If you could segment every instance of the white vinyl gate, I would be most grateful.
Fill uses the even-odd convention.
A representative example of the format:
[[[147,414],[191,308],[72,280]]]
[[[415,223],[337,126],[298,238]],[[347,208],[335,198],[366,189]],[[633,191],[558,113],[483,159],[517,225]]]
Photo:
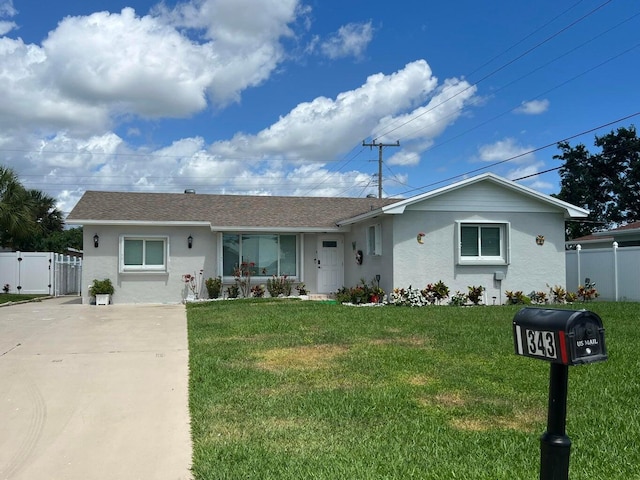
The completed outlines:
[[[82,258],[49,252],[0,252],[0,287],[8,286],[8,293],[42,294],[59,296],[73,294],[80,294],[82,265]]]

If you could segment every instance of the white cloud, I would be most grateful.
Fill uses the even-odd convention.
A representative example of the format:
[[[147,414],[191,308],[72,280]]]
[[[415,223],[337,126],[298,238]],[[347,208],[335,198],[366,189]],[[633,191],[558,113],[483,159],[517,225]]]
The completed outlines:
[[[396,165],[405,166],[411,166],[419,164],[420,158],[419,153],[405,150],[401,150],[400,152],[389,157],[388,160],[385,160],[385,163],[392,166]]]
[[[426,105],[420,106],[409,112],[396,116],[388,116],[381,119],[376,129],[381,135],[381,141],[390,142],[400,138],[407,140],[433,138],[439,135],[460,116],[464,107],[473,100],[477,87],[463,80],[454,78],[445,80],[443,84],[432,97]]]
[[[350,23],[340,27],[338,31],[332,35],[319,46],[322,53],[332,59],[348,57],[353,57],[360,58],[373,38],[373,28],[370,20],[368,23]]]
[[[220,155],[232,154],[249,157],[260,155],[274,155],[293,160],[304,160],[327,161],[351,148],[358,140],[368,137],[377,126],[380,118],[392,119],[394,115],[424,101],[437,88],[437,80],[432,74],[430,67],[423,59],[406,65],[403,69],[389,75],[377,74],[369,76],[363,85],[353,90],[341,93],[334,99],[322,97],[298,105],[276,123],[254,135],[239,134],[230,140],[213,143],[211,151]],[[439,124],[438,128],[421,130],[414,138],[424,138],[442,130],[445,126]]]
[[[13,4],[13,0],[0,0],[0,17],[12,17],[14,16],[18,13]]]
[[[505,174],[505,177],[512,180],[521,179],[532,181],[539,172],[544,165],[544,161],[532,161],[534,162],[511,169]]]
[[[8,33],[17,27],[17,26],[14,22],[4,21],[0,21],[0,36],[6,35]]]
[[[538,115],[543,113],[547,111],[549,107],[549,100],[545,99],[543,100],[535,100],[527,102],[522,102],[521,106],[516,109],[514,112],[529,115]]]
[[[530,153],[534,148],[530,146],[520,145],[514,138],[506,138],[492,144],[479,147],[479,156],[481,160],[493,163],[499,163],[491,170],[502,169],[501,175],[509,179],[514,180],[522,178],[525,182],[529,182],[531,187],[540,190],[550,190],[550,186],[546,183],[540,180],[536,175],[545,167],[545,162],[536,158],[534,153]]]
[[[248,8],[240,8],[237,0],[207,0],[196,3],[181,5],[171,12],[159,10],[150,15],[140,17],[129,7],[118,13],[99,12],[88,16],[65,17],[40,46],[5,37],[0,38],[0,90],[13,92],[0,106],[0,127],[10,129],[30,128],[52,133],[65,129],[79,134],[97,134],[109,129],[120,116],[158,118],[189,116],[206,108],[210,99],[218,108],[239,100],[242,92],[263,82],[272,74],[284,57],[281,39],[292,35],[289,24],[306,11],[298,6],[298,0],[242,0]],[[206,41],[202,42],[192,28],[205,32]],[[12,3],[1,4],[8,15]]]
[[[518,145],[515,139],[511,138],[507,138],[488,145],[484,145],[479,148],[479,156],[482,161],[491,162],[497,162],[507,160],[519,163],[529,161],[534,158],[534,154],[528,153],[533,147]]]
[[[328,165],[367,137],[380,125],[380,118],[407,120],[403,112],[424,112],[420,105],[426,101],[438,103],[448,89],[440,88],[427,63],[421,60],[409,64],[395,73],[370,75],[360,87],[339,94],[334,98],[320,97],[300,104],[273,124],[254,135],[238,133],[233,138],[208,145],[202,137],[181,138],[162,148],[134,148],[113,132],[82,137],[68,132],[59,132],[43,140],[31,135],[20,148],[31,153],[21,171],[31,183],[26,184],[31,188],[42,188],[42,175],[46,175],[46,189],[62,193],[60,200],[62,209],[67,212],[82,192],[68,188],[70,171],[79,184],[88,189],[160,191],[182,191],[188,187],[203,192],[315,195],[361,195],[374,192],[370,173],[342,169],[336,173]],[[389,165],[414,165],[418,163],[421,151],[433,142],[432,138],[459,114],[469,96],[458,95],[441,113],[439,107],[423,115],[432,119],[416,133],[387,161]],[[464,88],[460,81],[445,81],[456,93]],[[392,185],[392,178],[387,178],[384,185]],[[433,126],[440,118],[443,125]]]

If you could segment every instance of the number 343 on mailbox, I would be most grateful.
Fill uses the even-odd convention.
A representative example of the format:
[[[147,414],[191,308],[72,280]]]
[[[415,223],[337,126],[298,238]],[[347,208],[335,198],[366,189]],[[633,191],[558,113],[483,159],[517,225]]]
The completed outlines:
[[[515,353],[521,355],[566,365],[577,365],[607,360],[607,355],[602,321],[598,315],[592,312],[584,310],[579,311],[559,309],[526,307],[520,310],[513,318]]]

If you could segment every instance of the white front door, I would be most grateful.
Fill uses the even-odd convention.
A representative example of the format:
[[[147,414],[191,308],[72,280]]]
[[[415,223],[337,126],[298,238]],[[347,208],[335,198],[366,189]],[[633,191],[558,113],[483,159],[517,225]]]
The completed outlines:
[[[337,291],[342,286],[344,277],[343,263],[344,253],[343,239],[336,236],[320,236],[318,241],[316,265],[318,270],[318,293],[326,294]]]

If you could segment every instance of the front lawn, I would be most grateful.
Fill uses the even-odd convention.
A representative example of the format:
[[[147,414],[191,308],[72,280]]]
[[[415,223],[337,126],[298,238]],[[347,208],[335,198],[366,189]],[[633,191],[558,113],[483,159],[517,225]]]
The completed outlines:
[[[353,307],[309,301],[259,299],[188,304],[190,363],[190,402],[194,454],[193,463],[194,479],[470,479],[538,479],[540,447],[539,438],[546,428],[549,363],[513,354],[512,319],[520,307]],[[637,347],[640,305],[631,303],[594,303],[586,305],[604,319],[609,361],[570,369],[567,432],[572,441],[571,480],[638,478],[640,466],[640,417],[636,411],[640,392],[640,364]],[[583,303],[568,308],[584,308]]]
[[[19,302],[31,300],[35,299],[40,298],[48,297],[50,295],[34,294],[20,294],[4,293],[0,293],[0,304],[15,302]]]

